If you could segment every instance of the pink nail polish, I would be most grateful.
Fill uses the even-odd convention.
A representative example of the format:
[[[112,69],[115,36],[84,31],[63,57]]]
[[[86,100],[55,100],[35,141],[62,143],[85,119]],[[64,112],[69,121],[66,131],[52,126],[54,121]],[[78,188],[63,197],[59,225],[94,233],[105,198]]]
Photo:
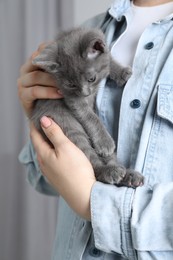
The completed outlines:
[[[51,119],[47,118],[49,117],[43,116],[40,121],[41,121],[41,123],[42,127],[47,128],[52,124],[52,123]]]
[[[61,91],[62,90],[57,90],[57,92],[59,95],[63,95]]]

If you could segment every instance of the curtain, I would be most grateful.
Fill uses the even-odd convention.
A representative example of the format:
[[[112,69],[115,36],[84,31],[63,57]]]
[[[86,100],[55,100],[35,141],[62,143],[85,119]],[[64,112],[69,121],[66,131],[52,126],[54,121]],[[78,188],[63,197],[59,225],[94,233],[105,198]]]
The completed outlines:
[[[50,259],[51,251],[55,232],[57,205],[57,198],[49,197],[38,193],[26,182],[26,172],[23,166],[18,163],[18,154],[28,138],[27,127],[27,122],[20,106],[17,94],[17,79],[19,75],[19,68],[37,47],[42,42],[52,40],[58,30],[73,25],[73,14],[72,9],[73,1],[61,0],[0,0],[0,260],[46,260]]]

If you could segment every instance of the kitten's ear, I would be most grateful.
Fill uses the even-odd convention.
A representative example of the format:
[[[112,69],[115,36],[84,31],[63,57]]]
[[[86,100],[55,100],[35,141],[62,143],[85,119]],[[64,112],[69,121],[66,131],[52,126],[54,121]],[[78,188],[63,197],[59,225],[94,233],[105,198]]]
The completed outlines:
[[[43,49],[41,53],[33,59],[32,64],[40,67],[44,70],[51,73],[56,73],[58,71],[59,65],[55,60],[55,56],[57,49],[57,44],[55,43],[51,43]]]
[[[102,31],[98,29],[93,29],[89,31],[85,33],[86,34],[82,37],[81,44],[81,49],[82,57],[86,58],[91,60],[97,58],[99,55],[108,51],[107,48],[105,41],[105,37]]]
[[[94,40],[91,42],[89,47],[87,48],[86,53],[86,57],[89,59],[94,59],[102,53],[106,52],[105,51],[105,45],[103,41],[99,39],[95,39],[97,40]]]

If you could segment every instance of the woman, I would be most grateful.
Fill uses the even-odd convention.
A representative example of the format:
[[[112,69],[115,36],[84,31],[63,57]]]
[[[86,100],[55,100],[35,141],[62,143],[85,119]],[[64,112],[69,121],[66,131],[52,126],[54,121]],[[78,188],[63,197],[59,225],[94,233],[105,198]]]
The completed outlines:
[[[128,0],[117,0],[106,13],[100,15],[87,22],[84,26],[93,27],[100,27],[105,33],[112,55],[125,65],[132,65],[133,74],[122,91],[113,82],[107,81],[98,93],[97,102],[100,117],[117,144],[117,153],[119,161],[127,167],[134,168],[143,173],[145,180],[144,186],[135,189],[104,184],[96,181],[91,164],[80,150],[66,138],[59,127],[50,119],[44,116],[41,120],[41,124],[45,133],[53,144],[54,149],[50,148],[42,139],[40,135],[31,124],[30,128],[32,144],[26,145],[20,155],[20,161],[26,165],[30,182],[38,191],[50,194],[60,194],[57,229],[52,259],[70,259],[75,260],[96,259],[119,260],[126,259],[133,260],[137,259],[144,260],[159,259],[173,260],[173,159],[173,76],[172,69],[173,53],[172,49],[173,43],[172,37],[173,33],[173,2],[166,0],[136,0],[132,2]],[[41,71],[36,67],[32,65],[32,60],[45,46],[41,46],[39,50],[22,66],[20,77],[18,81],[19,96],[26,115],[31,113],[34,101],[38,98],[62,98],[55,88],[55,83],[51,76]]]

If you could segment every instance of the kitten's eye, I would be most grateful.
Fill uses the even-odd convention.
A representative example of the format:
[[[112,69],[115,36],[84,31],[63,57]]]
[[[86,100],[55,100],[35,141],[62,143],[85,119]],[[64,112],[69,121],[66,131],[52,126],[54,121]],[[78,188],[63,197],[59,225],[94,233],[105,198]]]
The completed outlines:
[[[89,77],[88,82],[90,82],[91,83],[95,81],[96,80],[96,76],[94,76],[90,78]]]
[[[52,70],[56,70],[57,68],[56,64],[54,64],[50,66],[51,71]]]
[[[53,63],[55,62],[48,64],[49,71],[52,72],[56,73],[59,69],[60,65],[59,63]]]

